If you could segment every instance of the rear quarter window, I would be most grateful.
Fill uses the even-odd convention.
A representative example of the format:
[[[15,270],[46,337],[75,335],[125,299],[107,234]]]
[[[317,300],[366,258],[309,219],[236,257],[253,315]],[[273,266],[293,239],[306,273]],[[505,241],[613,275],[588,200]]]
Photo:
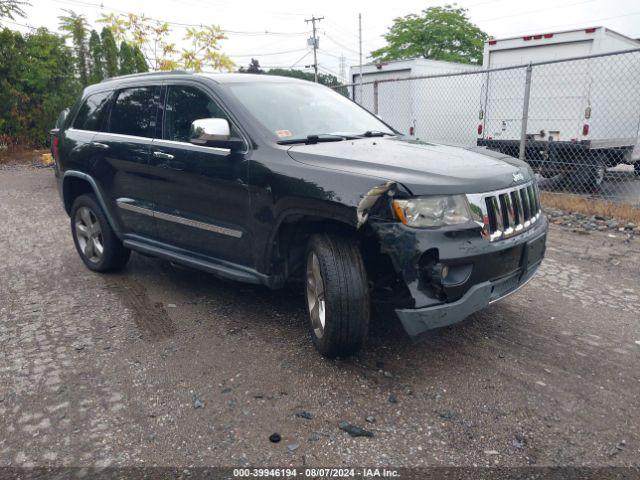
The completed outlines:
[[[106,116],[112,92],[102,92],[91,95],[83,102],[74,120],[73,128],[77,129],[93,131],[104,131]]]

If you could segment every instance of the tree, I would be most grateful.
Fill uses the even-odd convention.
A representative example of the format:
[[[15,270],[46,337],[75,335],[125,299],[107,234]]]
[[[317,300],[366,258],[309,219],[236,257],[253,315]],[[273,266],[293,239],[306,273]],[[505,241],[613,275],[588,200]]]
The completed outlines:
[[[442,7],[430,7],[422,11],[420,15],[412,14],[394,19],[394,23],[384,37],[387,42],[386,46],[370,53],[372,57],[380,61],[414,58],[418,57],[464,63],[478,64],[482,63],[483,44],[488,35],[469,20],[466,15],[466,9],[446,5]]]
[[[234,64],[230,59],[220,51],[219,43],[226,38],[219,26],[212,25],[199,28],[188,28],[183,38],[190,46],[179,52],[174,44],[170,40],[171,31],[168,24],[148,18],[143,15],[127,14],[116,15],[112,13],[103,15],[98,21],[109,27],[117,41],[126,41],[139,48],[150,68],[154,70],[172,70],[182,68],[198,71],[208,68],[231,71]]]
[[[266,73],[261,68],[258,60],[252,58],[247,68],[241,67],[239,68],[238,72],[241,73],[248,73],[259,74]]]
[[[290,77],[311,81],[313,82],[315,78],[314,74],[312,73],[294,69],[271,69],[266,72],[266,74]],[[332,88],[343,95],[348,96],[347,90],[338,79],[336,76],[324,73],[318,73],[318,83]]]
[[[15,17],[25,17],[26,15],[25,10],[24,12],[23,7],[30,6],[29,2],[18,0],[0,0],[0,18],[7,18],[10,20],[15,20]]]
[[[120,47],[118,56],[119,66],[119,74],[124,75],[136,73],[136,65],[132,48],[126,41],[122,41]]]
[[[185,35],[184,40],[191,42],[190,48],[183,49],[180,56],[180,67],[188,70],[201,71],[206,67],[210,67],[214,70],[221,70],[232,71],[234,64],[231,59],[219,51],[220,50],[219,43],[226,38],[219,26],[211,25],[201,27],[199,30],[194,28],[188,28]]]
[[[78,79],[74,73],[75,60],[71,49],[65,45],[65,38],[41,28],[24,36],[8,29],[0,30],[0,110],[0,142],[37,146],[45,146],[48,141],[48,134],[61,110],[72,105],[79,95],[81,87]]]
[[[105,78],[113,77],[118,75],[118,49],[112,31],[107,27],[103,27],[101,34],[101,41]]]
[[[90,78],[90,83],[97,83],[103,80],[104,76],[104,58],[100,36],[95,30],[92,29],[89,40],[89,51],[91,59]]]
[[[60,23],[60,30],[66,33],[66,37],[71,38],[75,52],[77,69],[82,85],[85,86],[89,83],[89,70],[87,38],[87,34],[88,24],[85,16],[76,14],[73,10],[62,10],[67,14],[59,17]]]
[[[133,46],[133,54],[136,72],[140,73],[141,72],[148,72],[149,70],[146,60],[143,53],[138,46]]]

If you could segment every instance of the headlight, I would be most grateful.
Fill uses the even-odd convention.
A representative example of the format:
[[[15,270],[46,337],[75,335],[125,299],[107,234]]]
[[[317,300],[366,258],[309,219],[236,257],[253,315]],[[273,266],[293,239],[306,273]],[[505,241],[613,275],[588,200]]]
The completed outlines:
[[[464,195],[449,195],[445,196],[437,196],[419,197],[408,199],[397,199],[393,200],[393,208],[396,215],[399,220],[406,225],[413,227],[435,227],[447,225],[454,225],[469,222],[472,218],[468,202]]]

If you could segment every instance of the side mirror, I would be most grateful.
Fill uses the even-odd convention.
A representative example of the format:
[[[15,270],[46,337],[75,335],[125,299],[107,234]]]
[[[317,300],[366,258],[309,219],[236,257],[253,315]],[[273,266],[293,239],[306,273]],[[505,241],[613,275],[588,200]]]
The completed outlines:
[[[244,141],[240,139],[235,139],[231,137],[229,122],[225,119],[219,118],[205,118],[192,121],[190,132],[190,142],[196,145],[229,149],[234,151],[243,149]]]

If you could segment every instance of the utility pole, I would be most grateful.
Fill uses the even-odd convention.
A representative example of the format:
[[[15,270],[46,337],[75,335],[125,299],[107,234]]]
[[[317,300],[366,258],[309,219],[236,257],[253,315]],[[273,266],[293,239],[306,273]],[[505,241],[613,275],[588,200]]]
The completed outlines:
[[[308,44],[311,44],[313,47],[314,61],[313,65],[314,69],[314,77],[316,84],[318,81],[318,73],[317,50],[319,45],[319,41],[316,34],[316,22],[321,21],[325,17],[315,17],[313,14],[311,19],[305,19],[305,23],[312,22],[312,38],[308,39]]]
[[[362,96],[363,82],[362,59],[362,16],[360,12],[358,16],[359,26],[359,103],[362,104],[363,102]]]

